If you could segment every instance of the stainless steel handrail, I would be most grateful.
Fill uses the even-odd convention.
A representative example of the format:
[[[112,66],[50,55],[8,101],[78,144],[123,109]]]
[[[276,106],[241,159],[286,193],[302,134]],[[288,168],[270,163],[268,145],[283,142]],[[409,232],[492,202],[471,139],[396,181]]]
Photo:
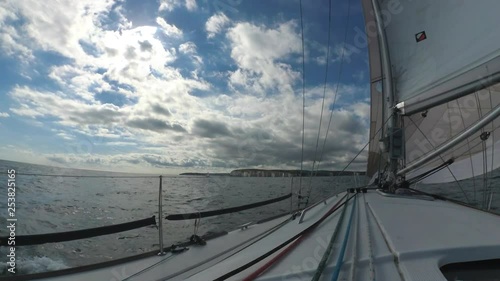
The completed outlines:
[[[158,255],[161,256],[165,255],[163,244],[163,221],[162,202],[163,201],[162,194],[162,175],[160,175],[159,178],[159,197],[158,208],[159,228],[159,247],[160,247]]]

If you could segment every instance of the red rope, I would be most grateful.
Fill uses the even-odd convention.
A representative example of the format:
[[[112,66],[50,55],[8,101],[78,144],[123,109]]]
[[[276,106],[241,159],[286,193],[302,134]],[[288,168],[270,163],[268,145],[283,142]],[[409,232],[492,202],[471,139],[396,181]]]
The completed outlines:
[[[256,278],[272,266],[284,256],[287,254],[299,244],[303,241],[302,240],[315,228],[311,228],[310,230],[306,232],[302,235],[286,248],[277,255],[255,271],[243,279],[243,281],[250,281],[255,279]],[[339,200],[328,212],[324,214],[322,218],[319,220],[323,220],[328,216],[329,216],[334,209],[343,201]]]

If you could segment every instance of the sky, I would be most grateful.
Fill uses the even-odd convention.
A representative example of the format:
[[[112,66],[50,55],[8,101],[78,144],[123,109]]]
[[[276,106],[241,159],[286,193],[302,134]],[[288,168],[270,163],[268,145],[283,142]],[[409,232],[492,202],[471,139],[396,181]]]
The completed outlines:
[[[192,0],[120,1],[71,0],[51,1],[25,0],[7,0],[0,3],[0,159],[66,167],[130,172],[175,173],[183,171],[204,172],[222,172],[240,168],[298,169],[301,163],[302,93],[305,81],[305,114],[304,169],[310,169],[314,160],[321,160],[320,169],[342,169],[368,141],[369,109],[369,78],[367,49],[360,39],[364,26],[360,0],[332,0],[331,43],[328,48],[328,0],[303,1],[303,15],[305,58],[305,80],[303,78],[300,10],[298,0],[249,1],[237,0],[196,1]],[[351,165],[352,169],[364,170],[366,166],[366,152]],[[326,94],[319,142],[317,142],[324,90]],[[323,144],[332,109],[332,119],[324,151]],[[324,79],[328,60],[327,84]]]

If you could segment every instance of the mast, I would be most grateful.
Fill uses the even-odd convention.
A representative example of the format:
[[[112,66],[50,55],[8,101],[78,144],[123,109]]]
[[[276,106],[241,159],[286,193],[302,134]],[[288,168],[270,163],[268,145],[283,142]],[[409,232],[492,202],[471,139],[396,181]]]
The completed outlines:
[[[499,23],[497,12],[500,7],[500,0],[485,0],[484,6],[468,1],[458,4],[453,0],[429,0],[409,1],[361,0],[363,5],[370,63],[371,94],[370,131],[370,143],[367,174],[374,179],[375,172],[382,170],[384,174],[379,176],[379,182],[386,188],[394,188],[407,178],[440,166],[450,158],[455,161],[431,176],[431,180],[444,182],[474,177],[500,166],[500,157],[494,157],[495,146],[500,147],[500,119],[491,117],[490,122],[483,121],[490,111],[495,116],[496,107],[500,104],[500,31],[497,27]],[[474,125],[476,133],[464,132]],[[478,161],[492,157],[490,166],[486,160]]]
[[[383,97],[384,101],[383,112],[384,120],[388,120],[387,130],[384,130],[383,136],[384,136],[385,149],[389,154],[389,172],[385,180],[390,184],[394,183],[398,168],[399,160],[403,155],[403,132],[400,126],[400,116],[396,107],[396,101],[393,83],[391,65],[387,40],[384,29],[384,25],[382,17],[380,13],[380,7],[377,0],[372,0],[373,9],[379,38],[379,45],[383,76]]]

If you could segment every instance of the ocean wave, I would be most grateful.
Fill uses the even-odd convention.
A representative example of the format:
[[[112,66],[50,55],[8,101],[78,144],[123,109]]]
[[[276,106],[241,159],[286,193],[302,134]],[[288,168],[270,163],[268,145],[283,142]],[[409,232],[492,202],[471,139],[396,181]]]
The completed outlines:
[[[190,202],[203,200],[206,198],[202,197],[197,197],[199,198],[195,198],[187,200],[186,203],[190,203]]]
[[[45,256],[40,257],[33,257],[25,259],[26,258],[19,258],[16,263],[16,274],[28,274],[59,270],[69,268],[63,261],[59,260],[53,260]],[[7,272],[8,267],[6,263],[0,263],[0,271],[2,275],[11,274]]]

